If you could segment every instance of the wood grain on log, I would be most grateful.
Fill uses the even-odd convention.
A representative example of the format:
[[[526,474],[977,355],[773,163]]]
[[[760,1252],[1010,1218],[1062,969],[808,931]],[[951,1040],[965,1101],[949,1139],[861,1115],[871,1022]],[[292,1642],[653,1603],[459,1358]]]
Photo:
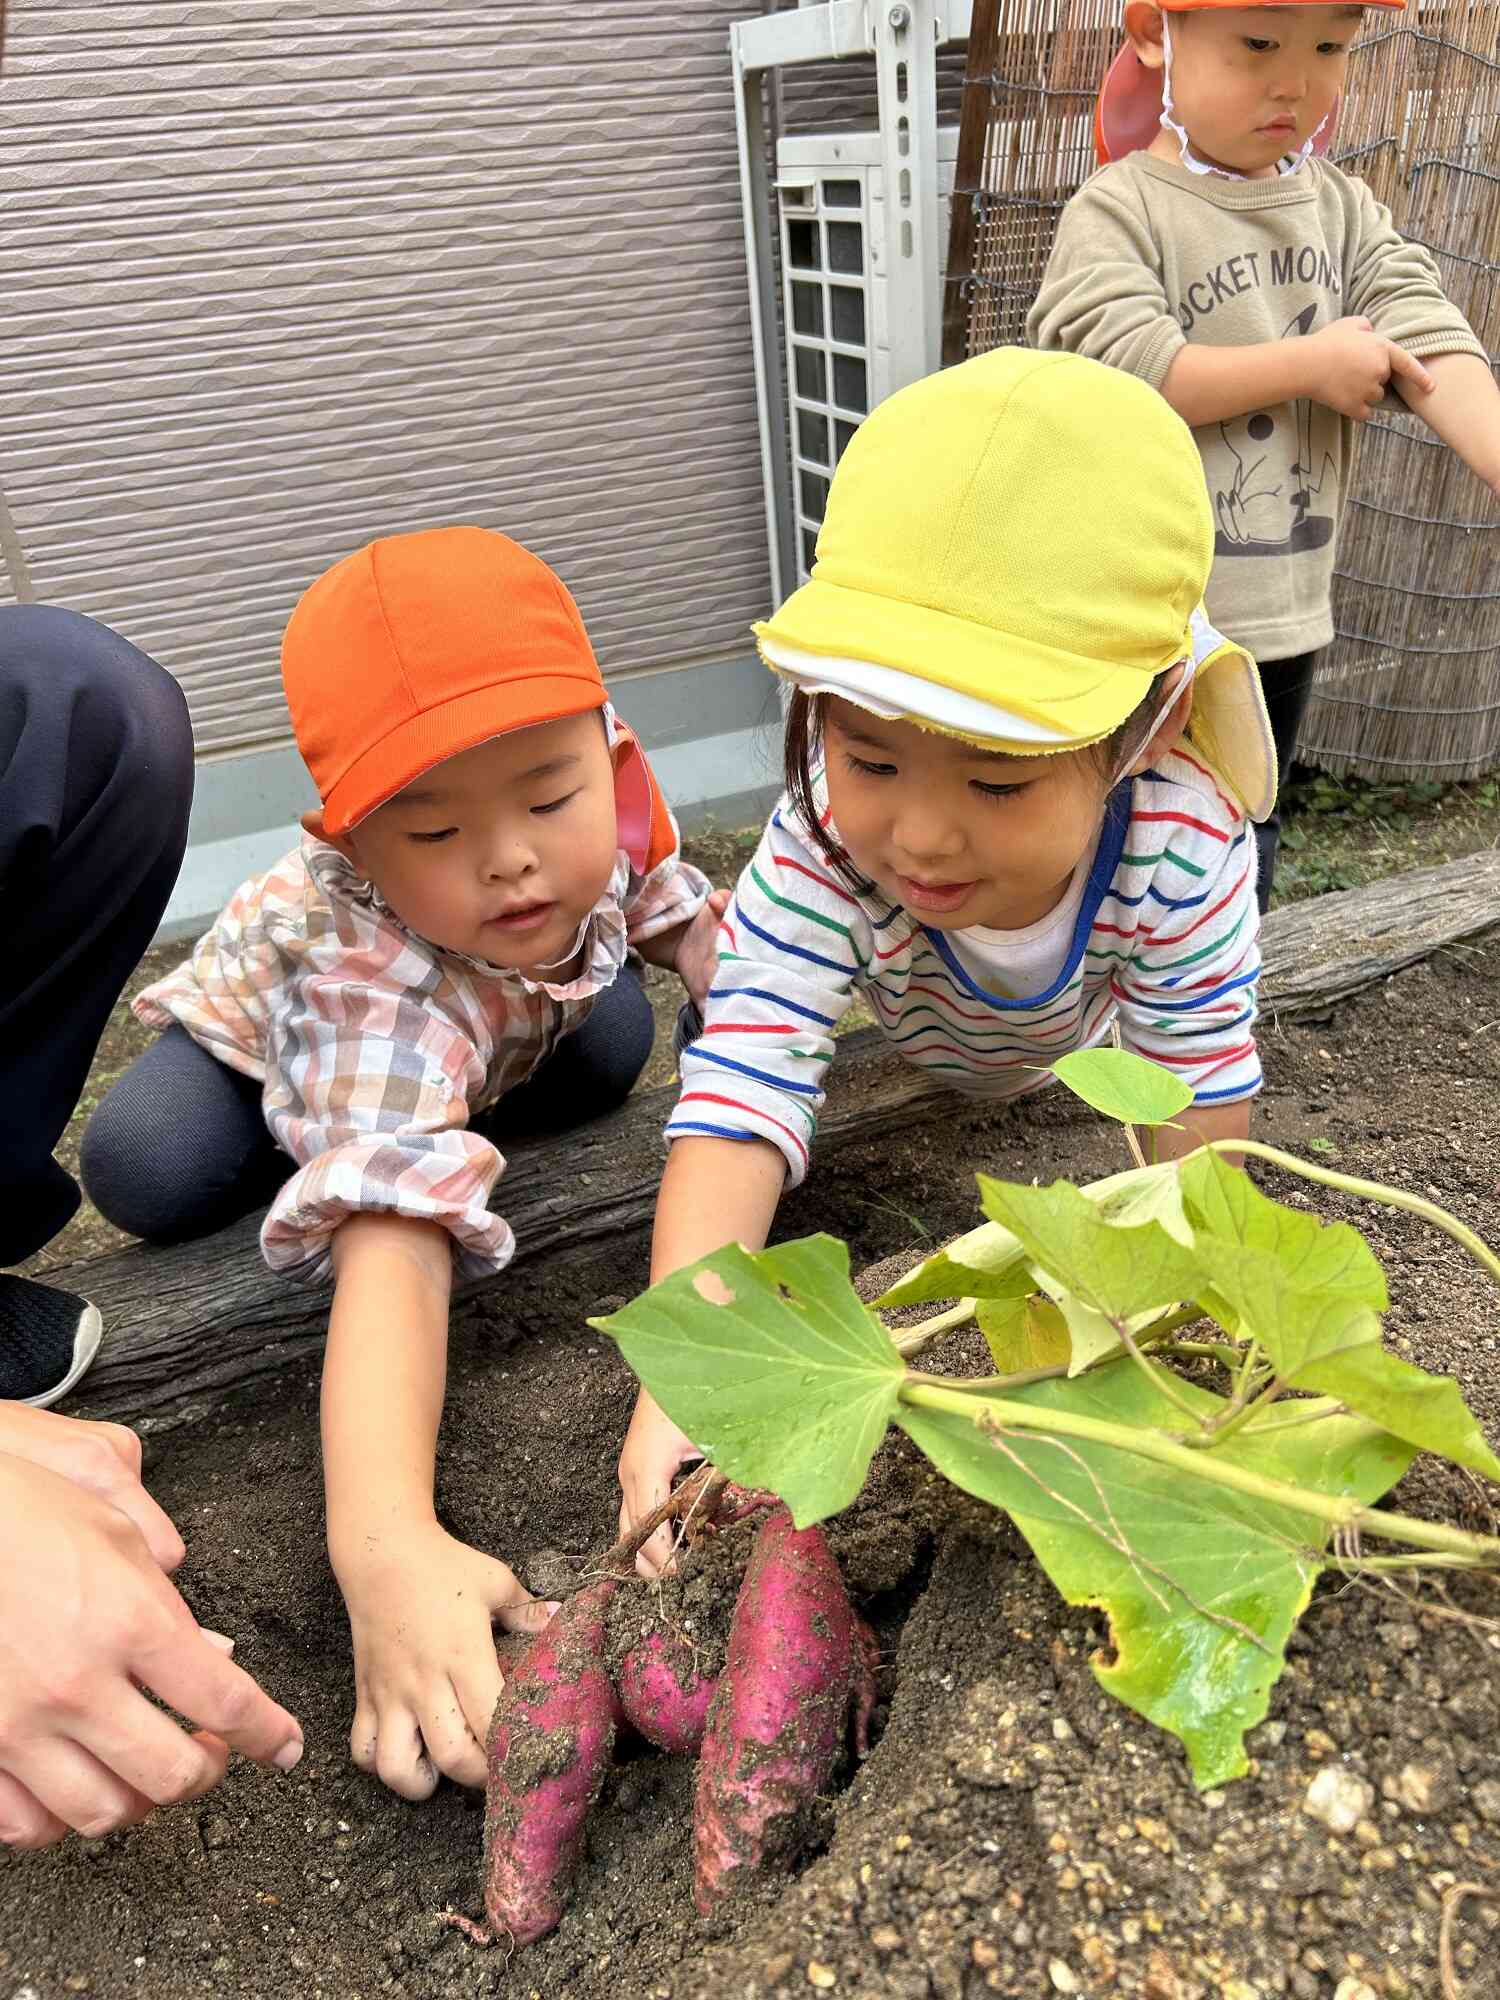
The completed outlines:
[[[101,1309],[107,1330],[102,1352],[70,1407],[79,1414],[126,1420],[189,1403],[209,1408],[233,1388],[278,1370],[321,1345],[329,1293],[274,1276],[259,1257],[257,1215],[203,1240],[167,1248],[134,1247],[47,1274],[86,1293]],[[1500,924],[1500,854],[1489,853],[1276,910],[1263,925],[1262,1012],[1284,1018],[1317,1012],[1441,947]],[[637,1094],[623,1109],[571,1133],[514,1143],[498,1190],[517,1239],[516,1260],[573,1253],[649,1224],[658,1183],[660,1135],[676,1092],[671,1086]],[[951,1107],[953,1099],[889,1050],[876,1029],[845,1037],[818,1139],[822,1157],[848,1143],[903,1132]]]

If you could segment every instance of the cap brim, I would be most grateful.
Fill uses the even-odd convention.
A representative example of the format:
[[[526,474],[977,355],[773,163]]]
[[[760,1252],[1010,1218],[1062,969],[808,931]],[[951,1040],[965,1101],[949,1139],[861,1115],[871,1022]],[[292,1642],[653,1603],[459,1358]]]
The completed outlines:
[[[400,723],[361,756],[331,789],[323,804],[323,827],[329,838],[342,835],[424,773],[445,760],[503,734],[604,707],[607,696],[599,678],[585,675],[557,674],[527,679],[522,687],[500,683],[469,692]]]
[[[1003,691],[1002,706],[1079,746],[1104,738],[1134,710],[1154,676],[1182,656],[1181,643],[1166,649],[1161,659],[1147,666],[1064,653],[918,603],[818,580],[816,576],[788,599],[771,621],[753,627],[759,640],[790,652],[862,660],[896,669],[937,687],[959,686],[982,698],[988,685]],[[941,677],[932,673],[933,662],[942,663]]]

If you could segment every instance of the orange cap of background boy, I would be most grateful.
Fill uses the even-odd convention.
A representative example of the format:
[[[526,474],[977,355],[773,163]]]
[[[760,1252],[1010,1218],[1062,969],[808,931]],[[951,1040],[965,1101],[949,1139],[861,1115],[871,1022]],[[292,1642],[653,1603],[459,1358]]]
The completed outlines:
[[[446,759],[505,732],[604,707],[606,688],[577,607],[557,575],[541,560],[499,532],[472,526],[450,526],[378,539],[333,566],[306,591],[288,622],[282,649],[283,682],[299,748],[321,795],[323,834],[340,836],[425,771]]]

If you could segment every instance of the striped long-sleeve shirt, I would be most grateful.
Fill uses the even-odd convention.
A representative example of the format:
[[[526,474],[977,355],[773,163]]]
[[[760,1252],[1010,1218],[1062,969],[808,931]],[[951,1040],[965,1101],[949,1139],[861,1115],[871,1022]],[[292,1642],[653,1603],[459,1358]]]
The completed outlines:
[[[1184,1076],[1201,1105],[1228,1103],[1253,1096],[1262,1080],[1253,1031],[1259,961],[1254,846],[1248,823],[1203,765],[1180,747],[1112,793],[1063,969],[1045,993],[1014,999],[996,997],[970,977],[946,938],[876,892],[860,896],[836,878],[806,827],[783,798],[739,883],[720,930],[718,967],[701,1034],[681,1058],[681,1093],[667,1128],[668,1140],[697,1135],[767,1140],[783,1152],[792,1186],[807,1170],[838,1020],[859,994],[902,1056],[964,1092],[1003,1099],[1046,1083],[1037,1068],[1104,1038],[1117,1017],[1126,1046]]]

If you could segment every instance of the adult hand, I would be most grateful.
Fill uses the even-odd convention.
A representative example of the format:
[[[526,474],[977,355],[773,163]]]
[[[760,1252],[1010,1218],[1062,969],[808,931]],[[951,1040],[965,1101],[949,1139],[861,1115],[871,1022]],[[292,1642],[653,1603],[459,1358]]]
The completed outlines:
[[[1367,420],[1381,403],[1390,382],[1398,377],[1420,392],[1429,392],[1434,385],[1431,375],[1419,360],[1375,331],[1371,320],[1361,316],[1346,317],[1307,337],[1304,345],[1310,370],[1309,392],[1313,399],[1360,423]]]
[[[137,1434],[125,1426],[71,1418],[16,1402],[0,1401],[0,1452],[43,1466],[121,1511],[137,1527],[158,1566],[169,1574],[184,1560],[185,1548],[177,1529],[141,1483],[142,1450]]]
[[[61,1839],[70,1828],[92,1837],[140,1820],[156,1806],[195,1798],[220,1782],[231,1748],[285,1771],[294,1767],[303,1750],[300,1725],[227,1657],[228,1642],[204,1632],[174,1589],[140,1527],[126,1513],[43,1463],[7,1451],[0,1461],[0,1843],[35,1848]],[[202,1727],[191,1734],[147,1699],[149,1693]]]

